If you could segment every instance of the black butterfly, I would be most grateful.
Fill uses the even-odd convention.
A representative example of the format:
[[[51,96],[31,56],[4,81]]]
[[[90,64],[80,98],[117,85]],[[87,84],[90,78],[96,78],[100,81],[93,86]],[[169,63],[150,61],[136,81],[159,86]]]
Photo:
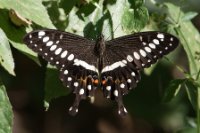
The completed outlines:
[[[160,32],[154,31],[146,32],[142,32],[121,37],[109,41],[105,41],[103,36],[100,36],[96,41],[90,40],[80,36],[69,33],[56,30],[47,29],[49,30],[37,30],[29,33],[24,37],[24,41],[27,45],[31,49],[36,52],[49,62],[57,67],[60,71],[60,78],[64,85],[72,89],[76,96],[75,101],[72,107],[70,107],[69,111],[73,116],[78,112],[78,108],[80,100],[85,98],[94,96],[95,90],[99,88],[102,89],[104,96],[113,100],[116,100],[118,104],[118,112],[121,116],[127,113],[127,111],[123,104],[122,100],[122,96],[126,94],[133,88],[135,88],[140,79],[140,70],[150,66],[163,56],[167,54],[176,48],[179,44],[179,40],[175,37],[167,33]]]

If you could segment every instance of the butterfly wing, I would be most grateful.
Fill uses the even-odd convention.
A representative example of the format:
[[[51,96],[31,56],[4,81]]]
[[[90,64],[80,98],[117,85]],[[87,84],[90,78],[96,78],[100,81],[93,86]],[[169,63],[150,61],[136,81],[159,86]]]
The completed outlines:
[[[98,73],[97,67],[96,69],[97,63],[96,58],[92,56],[94,56],[93,51],[95,42],[87,39],[83,37],[69,33],[57,30],[53,30],[50,29],[46,30],[39,30],[33,31],[29,33],[25,36],[23,41],[27,44],[27,46],[37,53],[53,65],[56,65],[59,70],[60,68],[60,78],[62,82],[63,80],[64,85],[72,89],[76,95],[76,99],[73,106],[69,109],[72,114],[76,114],[78,111],[78,105],[81,99],[85,98],[89,95],[92,95],[95,87],[95,83],[94,85],[93,82],[97,77]]]
[[[122,95],[127,94],[131,88],[135,88],[140,79],[139,71],[146,67],[152,66],[151,64],[155,63],[158,59],[167,54],[173,50],[178,46],[179,42],[177,38],[170,34],[166,33],[151,31],[153,32],[142,32],[117,38],[106,42],[106,50],[104,58],[104,66],[101,72],[102,77],[108,79],[108,77],[112,77],[112,86],[110,90],[106,89],[109,85],[108,83],[104,85],[104,93],[107,97],[114,96],[117,101],[119,105],[119,114],[123,114],[126,113],[126,109],[124,107],[122,103]]]

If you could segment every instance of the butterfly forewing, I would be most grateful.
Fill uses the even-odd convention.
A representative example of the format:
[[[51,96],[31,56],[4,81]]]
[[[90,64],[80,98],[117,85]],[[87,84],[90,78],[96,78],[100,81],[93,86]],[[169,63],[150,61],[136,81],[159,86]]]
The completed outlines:
[[[65,32],[64,32],[57,30],[37,30],[32,32],[31,32],[24,37],[24,41],[27,45],[30,48],[37,53],[42,56],[48,61],[53,64],[56,64],[59,68],[63,66],[62,65],[74,60],[75,59],[83,60],[87,59],[89,63],[93,63],[97,61],[93,58],[88,58],[93,55],[92,50],[94,46],[94,42],[80,36]],[[87,55],[84,54],[87,53]]]
[[[153,32],[142,32],[135,34],[130,35],[117,38],[106,42],[106,51],[107,49],[105,56],[105,66],[110,66],[115,63],[119,62],[125,64],[124,66],[129,66],[136,67],[134,68],[140,70],[143,68],[148,67],[152,64],[156,62],[158,59],[167,54],[173,50],[178,46],[179,42],[177,38],[170,34],[161,32],[157,32],[151,31]],[[128,64],[122,62],[124,61],[122,60],[126,60]],[[105,71],[109,71],[109,68],[108,70]]]

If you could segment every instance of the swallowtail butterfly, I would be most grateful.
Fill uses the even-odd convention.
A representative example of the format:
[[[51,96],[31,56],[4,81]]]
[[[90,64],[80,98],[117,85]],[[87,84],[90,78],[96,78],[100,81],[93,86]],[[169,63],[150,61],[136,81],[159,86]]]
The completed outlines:
[[[84,99],[88,97],[93,97],[96,89],[101,89],[105,97],[114,100],[118,103],[118,113],[121,115],[125,115],[127,111],[123,104],[122,100],[122,96],[128,93],[131,89],[135,88],[140,80],[140,71],[144,68],[146,68],[150,66],[163,56],[167,54],[176,48],[179,44],[179,40],[174,36],[170,34],[156,31],[142,32],[125,36],[110,40],[111,41],[105,41],[103,35],[99,36],[96,41],[87,39],[83,37],[69,33],[57,30],[48,29],[46,30],[36,30],[29,33],[25,36],[23,41],[27,44],[27,46],[37,53],[53,65],[55,65],[60,71],[60,79],[64,85],[72,89],[76,96],[74,104],[69,109],[70,114],[75,115],[78,111],[78,107],[81,99]]]

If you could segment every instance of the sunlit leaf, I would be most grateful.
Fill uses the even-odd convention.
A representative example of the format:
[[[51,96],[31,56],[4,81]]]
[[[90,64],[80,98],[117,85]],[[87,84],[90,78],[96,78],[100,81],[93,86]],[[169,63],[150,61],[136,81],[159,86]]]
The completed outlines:
[[[15,75],[14,68],[15,66],[11,50],[10,45],[6,36],[2,29],[0,27],[0,63],[10,74]]]
[[[13,114],[12,109],[8,96],[7,96],[5,87],[1,84],[0,85],[0,133],[12,133],[13,118]]]
[[[5,9],[11,9],[15,10],[19,14],[24,17],[32,21],[33,21],[39,25],[43,26],[44,27],[50,28],[54,28],[54,26],[49,18],[49,16],[46,9],[45,8],[42,4],[42,1],[40,0],[27,0],[23,1],[15,0],[5,0],[7,1],[1,0],[0,3],[0,8]]]

